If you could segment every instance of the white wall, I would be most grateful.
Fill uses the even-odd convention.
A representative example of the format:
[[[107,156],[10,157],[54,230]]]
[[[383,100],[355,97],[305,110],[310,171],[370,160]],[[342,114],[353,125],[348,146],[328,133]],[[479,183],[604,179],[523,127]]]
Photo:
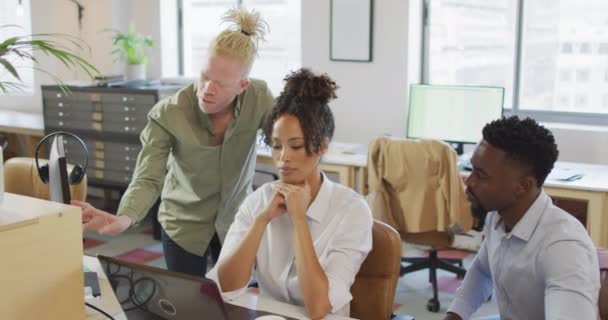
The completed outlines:
[[[348,142],[364,142],[375,136],[384,134],[401,135],[405,132],[407,97],[407,33],[408,25],[407,20],[408,10],[407,1],[399,0],[389,0],[375,1],[373,32],[373,45],[372,62],[344,62],[330,61],[329,53],[330,13],[330,2],[326,0],[304,0],[302,4],[302,65],[317,71],[327,72],[341,88],[337,91],[338,98],[330,104],[336,120],[336,131],[334,140]]]
[[[605,164],[608,164],[608,127],[585,126],[553,123],[544,124],[553,132],[560,152],[559,161],[565,161]]]

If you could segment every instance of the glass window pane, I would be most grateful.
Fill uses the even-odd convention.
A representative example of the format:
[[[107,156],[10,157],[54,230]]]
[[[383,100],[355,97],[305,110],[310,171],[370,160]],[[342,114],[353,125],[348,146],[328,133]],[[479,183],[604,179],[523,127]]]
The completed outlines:
[[[0,42],[12,37],[19,36],[26,36],[31,34],[31,25],[30,0],[23,0],[21,1],[0,1],[0,38]],[[22,81],[23,86],[19,89],[8,89],[8,96],[31,96],[34,92],[34,75],[33,62],[29,59],[24,59],[13,53],[2,55],[2,58],[10,62],[15,68]],[[0,82],[21,83],[15,78],[0,64]],[[0,90],[0,96],[6,94]],[[30,37],[25,40],[31,40]]]
[[[429,15],[429,54],[427,58],[428,70],[428,83],[433,84],[483,85],[501,86],[505,88],[505,108],[510,108],[512,105],[515,52],[517,1],[507,0],[488,1],[484,0],[434,0],[430,2]]]
[[[530,110],[542,110],[607,113],[604,98],[608,91],[608,60],[606,56],[608,52],[608,0],[532,0],[525,1],[523,33],[520,96],[520,108]],[[564,77],[565,73],[571,73],[571,77]]]
[[[221,25],[221,18],[226,11],[237,5],[237,0],[183,0],[183,34],[184,50],[183,54],[184,68],[184,75],[190,77],[198,77],[202,67],[207,58],[207,53],[209,45],[213,38],[221,32],[226,26]]]
[[[269,25],[270,32],[266,37],[266,41],[259,44],[259,54],[255,62],[251,73],[251,77],[265,80],[268,84],[274,96],[278,96],[284,85],[283,79],[289,71],[294,71],[301,66],[301,30],[300,15],[301,7],[300,0],[243,0],[243,4],[249,9],[254,9],[259,12]]]
[[[279,94],[283,86],[283,80],[288,71],[298,69],[301,65],[300,0],[243,0],[242,3],[246,8],[258,11],[269,25],[270,31],[265,42],[260,42],[258,56],[250,75],[251,77],[265,80],[275,96]],[[236,6],[240,2],[236,0],[184,0],[183,10],[184,66],[184,76],[197,77],[207,58],[209,42],[227,26],[220,25],[221,17],[227,10]]]

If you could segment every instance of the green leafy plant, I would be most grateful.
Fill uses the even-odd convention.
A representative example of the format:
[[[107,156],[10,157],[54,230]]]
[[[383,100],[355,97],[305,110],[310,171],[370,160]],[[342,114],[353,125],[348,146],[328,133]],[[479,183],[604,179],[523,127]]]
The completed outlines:
[[[117,30],[114,30],[113,43],[113,50],[112,52],[118,60],[125,61],[127,64],[132,65],[147,64],[148,58],[144,47],[152,47],[154,44],[153,40],[148,36],[144,36],[136,32],[134,24],[130,23],[127,33],[123,33]]]
[[[62,34],[50,34],[36,34],[11,37],[0,42],[0,75],[0,79],[5,79],[4,74],[7,72],[18,81],[10,81],[0,80],[0,91],[7,95],[11,91],[23,91],[25,85],[19,75],[18,69],[8,57],[12,55],[25,59],[30,60],[34,63],[33,69],[44,73],[50,76],[66,94],[70,91],[63,81],[56,76],[36,66],[38,62],[33,52],[40,51],[47,55],[54,57],[63,63],[67,68],[79,68],[85,71],[91,78],[100,73],[95,67],[83,58],[74,53],[74,49],[80,50],[87,49],[90,51],[90,47],[81,39],[73,36]],[[1,25],[0,28],[5,28],[20,27],[14,25]]]

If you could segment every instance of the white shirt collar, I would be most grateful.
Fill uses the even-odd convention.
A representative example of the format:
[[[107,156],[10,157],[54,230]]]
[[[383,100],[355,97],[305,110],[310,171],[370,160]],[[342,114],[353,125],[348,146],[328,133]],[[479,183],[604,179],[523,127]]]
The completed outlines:
[[[318,223],[322,221],[326,214],[329,209],[330,201],[332,193],[334,186],[334,182],[328,179],[326,175],[321,171],[322,181],[321,186],[314,201],[310,205],[306,213],[309,218]]]

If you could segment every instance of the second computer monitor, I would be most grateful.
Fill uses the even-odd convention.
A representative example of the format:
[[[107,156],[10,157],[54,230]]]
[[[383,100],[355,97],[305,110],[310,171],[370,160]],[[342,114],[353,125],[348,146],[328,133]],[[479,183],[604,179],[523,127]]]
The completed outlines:
[[[49,168],[49,178],[50,200],[56,202],[67,204],[70,204],[71,196],[69,186],[66,159],[64,149],[63,137],[61,135],[57,135],[53,140],[50,150],[49,155],[48,170]]]
[[[460,144],[460,154],[462,150],[462,143],[476,144],[481,140],[483,127],[487,123],[502,117],[504,96],[504,88],[498,87],[457,86],[453,85],[417,85],[411,85],[410,92],[410,99],[408,117],[407,138],[436,139]]]

